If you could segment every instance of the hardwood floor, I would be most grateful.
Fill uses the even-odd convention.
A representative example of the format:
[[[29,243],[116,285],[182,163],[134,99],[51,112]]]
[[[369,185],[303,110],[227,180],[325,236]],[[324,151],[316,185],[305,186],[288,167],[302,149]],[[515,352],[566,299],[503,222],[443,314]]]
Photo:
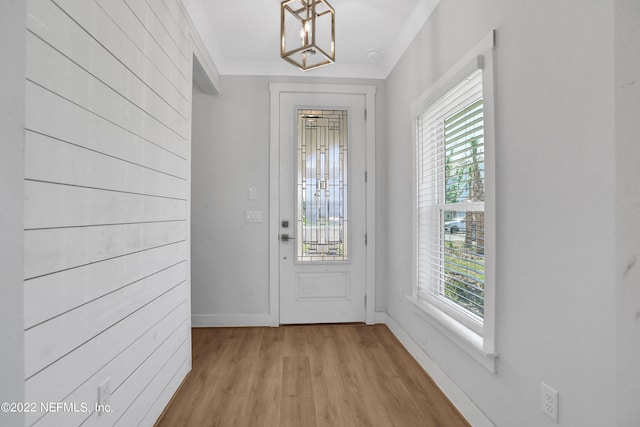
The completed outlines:
[[[217,328],[193,329],[193,369],[157,423],[156,427],[258,426],[262,427],[281,426],[301,427],[326,426],[444,426],[449,427],[469,425],[417,363],[384,325],[367,326],[358,325],[321,325],[287,326],[276,328]]]

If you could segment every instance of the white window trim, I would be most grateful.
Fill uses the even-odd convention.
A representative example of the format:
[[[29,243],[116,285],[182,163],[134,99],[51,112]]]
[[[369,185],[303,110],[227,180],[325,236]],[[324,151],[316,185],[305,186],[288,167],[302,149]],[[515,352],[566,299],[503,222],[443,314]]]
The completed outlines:
[[[414,145],[417,137],[416,132],[417,117],[431,105],[475,70],[483,67],[483,107],[485,120],[484,137],[485,162],[488,166],[485,170],[485,276],[484,303],[484,319],[481,334],[465,325],[434,305],[417,298],[418,292],[417,267],[418,257],[417,244],[417,222],[416,161],[414,148],[413,209],[414,240],[413,245],[413,278],[414,288],[413,295],[409,297],[415,312],[477,360],[491,372],[496,373],[496,360],[498,356],[495,346],[495,306],[496,280],[495,271],[496,255],[495,164],[495,127],[494,88],[496,32],[494,29],[486,36],[428,90],[413,103],[411,112],[414,125]]]

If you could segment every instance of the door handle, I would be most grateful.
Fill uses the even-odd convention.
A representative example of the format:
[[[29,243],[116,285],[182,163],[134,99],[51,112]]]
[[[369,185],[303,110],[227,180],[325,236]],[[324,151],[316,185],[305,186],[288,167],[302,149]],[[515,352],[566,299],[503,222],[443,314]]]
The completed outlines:
[[[280,235],[280,240],[283,241],[295,240],[295,238],[289,236],[289,234],[285,233],[284,233]]]

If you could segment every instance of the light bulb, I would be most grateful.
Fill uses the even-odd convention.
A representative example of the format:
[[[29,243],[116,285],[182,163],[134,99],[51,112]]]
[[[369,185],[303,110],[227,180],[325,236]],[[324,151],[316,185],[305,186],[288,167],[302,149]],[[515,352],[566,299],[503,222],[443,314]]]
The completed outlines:
[[[311,20],[307,19],[309,20],[304,20],[300,31],[301,45],[304,46],[309,43],[309,37],[312,27],[312,25]]]
[[[311,31],[312,25],[310,20],[306,20],[304,21],[300,31],[300,37],[303,38],[309,35]]]

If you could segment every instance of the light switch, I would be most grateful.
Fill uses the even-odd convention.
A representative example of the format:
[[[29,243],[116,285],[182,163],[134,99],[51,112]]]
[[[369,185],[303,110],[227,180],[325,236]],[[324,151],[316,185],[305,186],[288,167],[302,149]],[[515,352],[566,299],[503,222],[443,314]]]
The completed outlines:
[[[245,213],[245,222],[250,223],[261,223],[262,221],[262,211],[260,210],[246,210]]]
[[[255,186],[249,186],[248,191],[248,200],[257,200],[257,187]]]

